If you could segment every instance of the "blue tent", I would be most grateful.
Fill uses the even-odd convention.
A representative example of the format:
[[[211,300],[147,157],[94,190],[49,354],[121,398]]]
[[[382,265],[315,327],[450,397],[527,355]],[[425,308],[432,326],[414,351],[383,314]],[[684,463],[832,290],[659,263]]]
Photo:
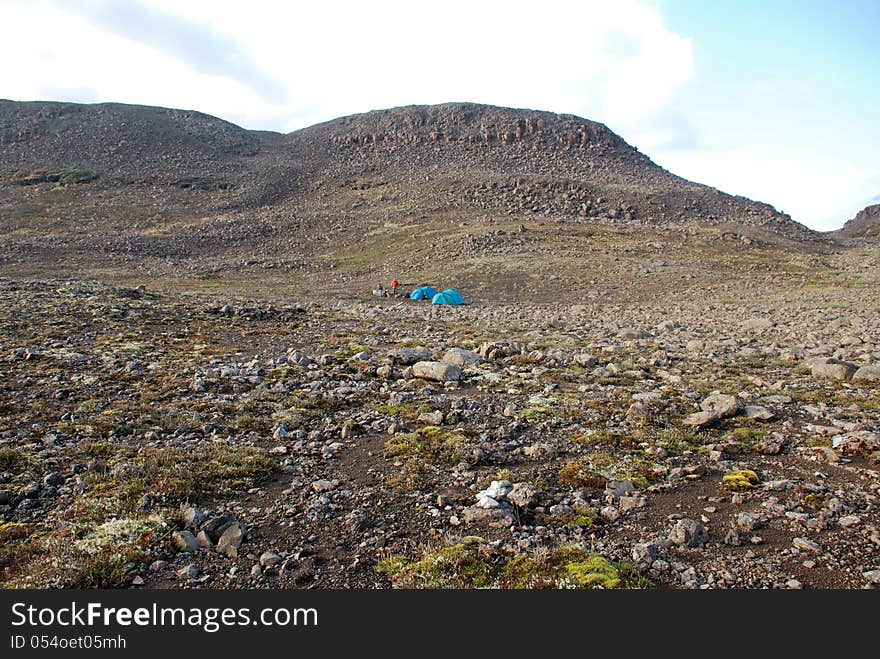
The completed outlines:
[[[464,304],[464,299],[455,289],[447,289],[439,293],[432,297],[432,304],[439,305],[460,305]]]
[[[425,286],[413,290],[410,296],[410,299],[415,300],[431,300],[438,293],[435,289],[429,286]]]

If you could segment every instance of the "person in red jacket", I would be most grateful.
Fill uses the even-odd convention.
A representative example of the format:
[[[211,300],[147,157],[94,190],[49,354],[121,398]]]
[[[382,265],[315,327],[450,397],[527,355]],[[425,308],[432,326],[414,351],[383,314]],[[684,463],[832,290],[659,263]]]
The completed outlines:
[[[398,289],[400,285],[399,280],[395,279],[391,282],[392,294],[392,295],[396,296],[397,294]]]

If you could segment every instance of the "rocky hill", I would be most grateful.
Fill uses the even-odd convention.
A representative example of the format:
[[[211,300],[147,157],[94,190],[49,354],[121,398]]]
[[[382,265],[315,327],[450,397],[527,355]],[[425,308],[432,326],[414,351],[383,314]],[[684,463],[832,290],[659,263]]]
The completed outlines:
[[[876,204],[867,207],[860,211],[839,230],[837,234],[845,238],[880,239],[880,204]]]
[[[645,244],[665,232],[677,239],[700,231],[749,244],[784,244],[799,250],[815,248],[820,237],[769,206],[693,183],[665,171],[603,125],[569,115],[459,103],[398,108],[345,117],[289,134],[250,131],[197,112],[127,105],[0,101],[0,234],[7,247],[0,266],[13,273],[62,273],[71,266],[111,278],[121,270],[143,277],[216,277],[270,269],[294,278],[305,276],[332,291],[394,273],[420,280],[444,272],[480,288],[513,278],[542,279],[548,270],[560,271],[564,280],[576,282],[584,263],[609,230]],[[489,274],[479,264],[495,259],[497,267]]]

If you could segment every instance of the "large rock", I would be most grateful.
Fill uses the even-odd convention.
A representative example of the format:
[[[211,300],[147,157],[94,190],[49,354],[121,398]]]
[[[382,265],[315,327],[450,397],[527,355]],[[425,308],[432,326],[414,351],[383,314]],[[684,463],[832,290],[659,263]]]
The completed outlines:
[[[175,531],[172,535],[172,539],[175,546],[179,551],[186,552],[191,552],[196,551],[201,548],[201,545],[193,534],[187,530],[183,530],[181,531]]]
[[[461,376],[461,371],[459,367],[455,365],[442,362],[422,361],[415,363],[412,367],[412,373],[416,377],[439,382],[451,382],[460,380]]]
[[[857,370],[855,372],[852,377],[853,382],[880,382],[880,364],[870,364],[862,366]]]
[[[520,508],[527,508],[532,507],[538,504],[540,495],[540,490],[532,484],[524,482],[513,484],[512,490],[507,495],[507,499]]]
[[[850,379],[856,371],[856,368],[851,364],[830,358],[821,357],[809,360],[807,364],[811,371],[813,377],[837,380],[841,381]]]
[[[239,523],[233,523],[222,534],[217,544],[217,552],[235,558],[238,554],[238,550],[242,543],[244,538],[244,530]]]
[[[390,351],[389,355],[395,363],[406,365],[408,366],[420,361],[427,361],[433,359],[433,354],[431,350],[425,347],[416,347],[414,348],[401,348]]]
[[[198,529],[206,519],[206,516],[204,512],[197,508],[192,506],[181,507],[180,516],[185,528],[192,529]]]
[[[598,358],[588,353],[580,353],[573,356],[573,361],[577,364],[585,368],[590,368],[596,366],[598,363]]]
[[[484,361],[480,355],[473,351],[461,348],[452,348],[446,352],[442,358],[443,362],[461,367],[477,365]]]
[[[745,405],[743,412],[747,418],[765,421],[773,419],[775,415],[765,407],[756,405]]]
[[[741,401],[736,397],[731,395],[719,393],[716,393],[709,396],[700,403],[701,411],[715,413],[718,418],[727,418],[735,416],[739,411],[741,407]]]
[[[701,546],[706,541],[706,527],[699,522],[685,517],[677,522],[669,533],[669,540],[676,545],[683,547],[687,547],[692,548]]]
[[[713,411],[701,411],[688,415],[683,422],[686,425],[700,428],[711,424],[719,420],[720,418],[717,412]]]
[[[507,507],[485,508],[475,505],[464,509],[461,514],[461,521],[467,524],[486,526],[494,528],[508,528],[517,522],[514,515]]]

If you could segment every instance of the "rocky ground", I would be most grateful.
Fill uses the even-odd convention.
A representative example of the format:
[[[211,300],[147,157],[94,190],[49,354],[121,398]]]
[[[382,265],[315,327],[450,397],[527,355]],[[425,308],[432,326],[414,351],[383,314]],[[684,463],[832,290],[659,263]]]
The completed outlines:
[[[0,563],[5,587],[476,587],[871,588],[880,585],[880,310],[876,294],[876,253],[859,256],[860,286],[781,288],[739,296],[729,287],[710,299],[668,293],[651,301],[582,299],[546,304],[481,301],[462,307],[437,307],[402,299],[259,300],[60,280],[0,280]]]

